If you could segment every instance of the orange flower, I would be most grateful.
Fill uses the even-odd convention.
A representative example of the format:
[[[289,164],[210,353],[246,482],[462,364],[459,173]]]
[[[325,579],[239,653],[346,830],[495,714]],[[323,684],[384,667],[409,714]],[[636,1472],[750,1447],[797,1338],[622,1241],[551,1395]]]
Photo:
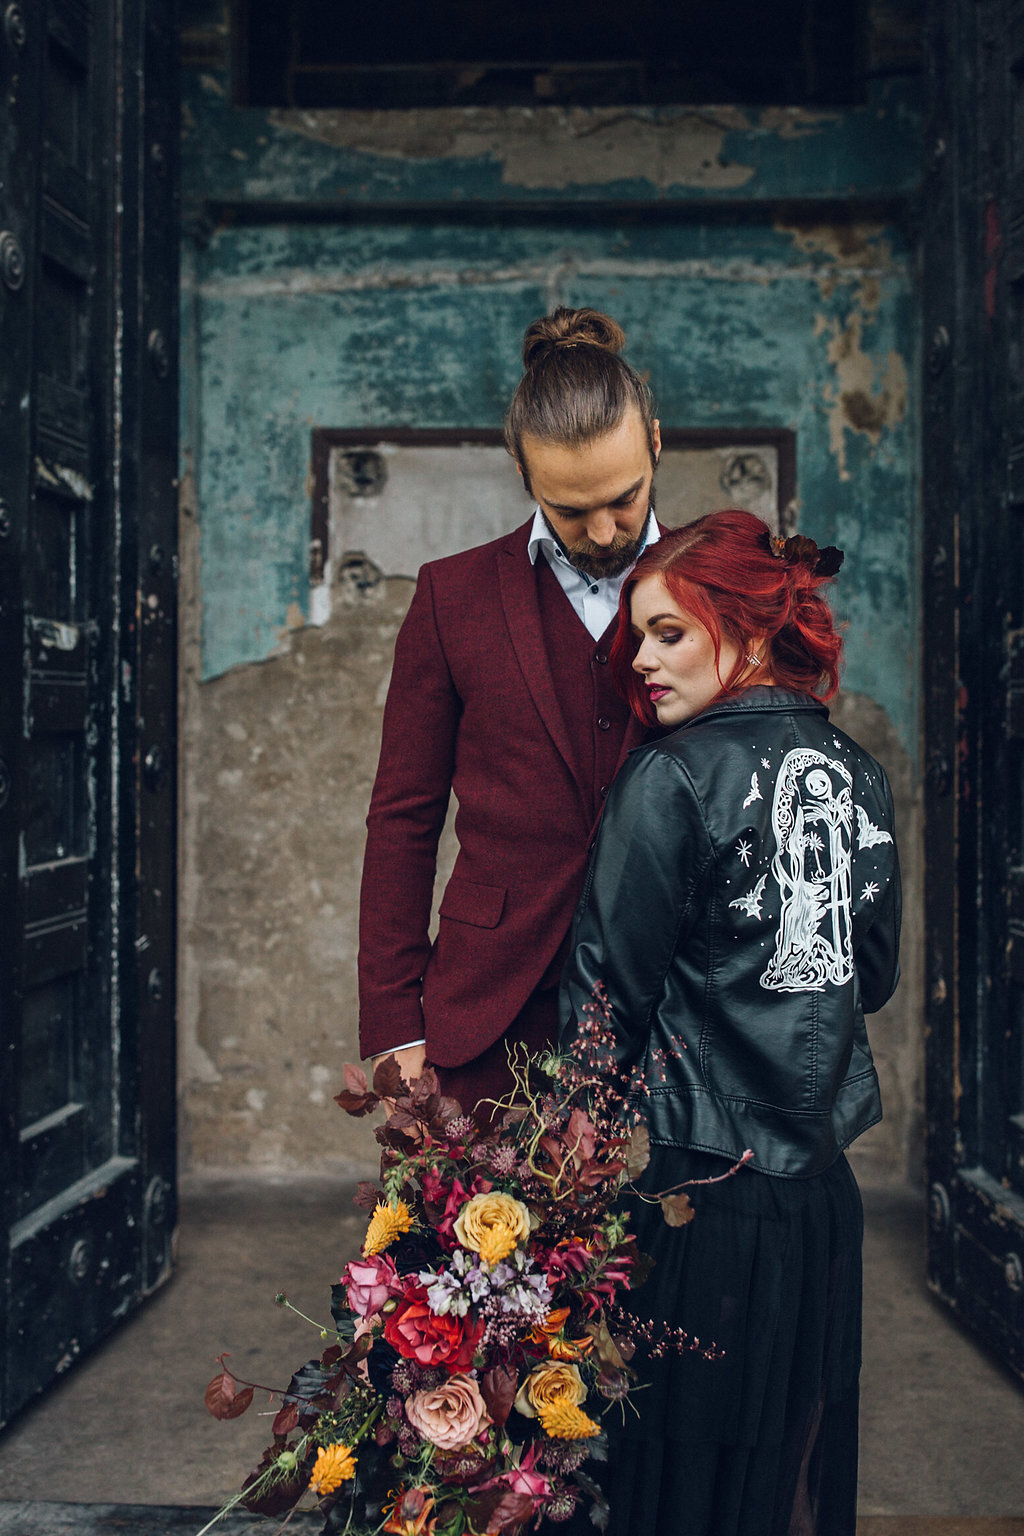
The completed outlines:
[[[529,1342],[539,1345],[544,1344],[559,1333],[568,1317],[570,1310],[567,1306],[552,1311],[547,1316],[544,1323],[536,1325],[529,1334]]]
[[[404,1490],[396,1499],[389,1519],[380,1529],[388,1536],[431,1536],[435,1528],[435,1521],[429,1518],[435,1502],[426,1489],[414,1488]]]
[[[560,1361],[572,1361],[582,1358],[593,1349],[593,1340],[587,1337],[576,1339],[566,1339],[560,1336],[563,1326],[569,1315],[570,1309],[564,1306],[549,1313],[544,1323],[534,1327],[528,1336],[528,1342],[538,1346],[546,1346],[549,1356]]]
[[[594,1340],[588,1337],[576,1339],[554,1338],[548,1342],[549,1356],[555,1360],[564,1361],[574,1361],[585,1357],[594,1348]]]
[[[379,1201],[370,1219],[362,1250],[364,1257],[369,1257],[383,1251],[400,1236],[410,1231],[413,1223],[412,1216],[405,1202],[399,1199],[395,1205]]]
[[[349,1448],[340,1442],[319,1449],[309,1484],[310,1489],[321,1496],[329,1494],[337,1490],[342,1482],[352,1479],[355,1474],[356,1462]]]
[[[591,1438],[600,1433],[600,1426],[575,1404],[563,1397],[538,1407],[538,1416],[546,1433],[554,1439],[573,1440]]]

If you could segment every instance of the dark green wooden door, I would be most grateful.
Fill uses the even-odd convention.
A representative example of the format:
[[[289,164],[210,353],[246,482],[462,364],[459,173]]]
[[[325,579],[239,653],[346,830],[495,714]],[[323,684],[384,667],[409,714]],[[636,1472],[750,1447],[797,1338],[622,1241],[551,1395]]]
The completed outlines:
[[[1024,0],[934,0],[927,34],[931,101],[927,144],[924,257],[925,395],[923,474],[927,796],[928,1107],[930,1198],[930,1275],[933,1286],[1010,1367],[1024,1375]]]
[[[174,892],[176,292],[174,173],[176,132],[174,8],[153,0],[38,0],[3,7],[0,65],[4,112],[0,141],[0,1102],[0,1422],[5,1421],[103,1335],[167,1274],[174,1217]]]

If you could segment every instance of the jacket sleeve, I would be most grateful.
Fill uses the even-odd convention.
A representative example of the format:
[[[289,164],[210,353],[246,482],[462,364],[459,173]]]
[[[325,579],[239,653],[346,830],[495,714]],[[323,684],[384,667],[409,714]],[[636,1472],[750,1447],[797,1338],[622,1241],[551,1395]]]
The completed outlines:
[[[893,994],[899,981],[899,951],[902,910],[901,874],[895,839],[890,846],[891,870],[881,901],[869,908],[861,901],[860,922],[869,910],[872,919],[865,931],[857,932],[861,922],[855,923],[855,943],[854,962],[860,986],[862,1008],[866,1014],[878,1012]],[[891,789],[886,779],[884,786],[886,803],[886,829],[893,835],[895,820]]]
[[[360,1047],[366,1057],[424,1037],[421,1001],[422,975],[430,952],[429,929],[438,843],[448,809],[461,707],[438,632],[430,567],[422,568],[412,603],[397,637],[392,676],[384,712],[381,751],[367,819],[367,838],[361,886],[359,959]]]
[[[633,755],[615,781],[605,807],[573,928],[561,995],[561,1028],[563,1040],[591,1001],[596,984],[602,984],[608,999],[618,1061],[627,1069],[645,1054],[652,1020],[662,999],[665,977],[676,949],[693,924],[703,880],[712,858],[712,845],[696,794],[677,759],[654,749]]]

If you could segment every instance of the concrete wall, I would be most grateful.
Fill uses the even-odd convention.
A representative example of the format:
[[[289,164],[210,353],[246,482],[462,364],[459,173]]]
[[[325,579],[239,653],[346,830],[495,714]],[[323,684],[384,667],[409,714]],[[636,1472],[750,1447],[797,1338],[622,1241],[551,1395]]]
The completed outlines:
[[[911,912],[903,991],[875,1028],[889,1117],[863,1141],[860,1156],[881,1171],[901,1171],[915,1156],[920,1124],[920,875],[917,782],[917,337],[914,258],[898,209],[917,184],[918,124],[914,80],[896,76],[874,85],[868,105],[839,113],[775,109],[260,113],[231,107],[216,15],[193,28],[186,88],[184,190],[190,227],[183,262],[183,784],[181,1037],[182,1139],[188,1166],[350,1170],[374,1157],[368,1131],[333,1108],[343,1060],[355,1058],[355,916],[362,833],[393,638],[413,588],[400,541],[362,583],[342,583],[331,604],[312,610],[308,572],[312,427],[496,427],[519,374],[518,347],[524,325],[556,303],[594,303],[624,323],[631,360],[649,372],[666,426],[789,427],[797,432],[799,527],[848,551],[839,600],[850,630],[841,723],[887,764],[897,787]]]

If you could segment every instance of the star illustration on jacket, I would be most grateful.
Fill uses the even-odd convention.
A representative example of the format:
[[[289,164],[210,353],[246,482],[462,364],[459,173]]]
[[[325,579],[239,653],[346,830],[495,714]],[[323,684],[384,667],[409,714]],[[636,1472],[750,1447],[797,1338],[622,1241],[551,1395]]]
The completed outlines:
[[[867,882],[861,894],[861,900],[873,901],[875,896],[878,892],[879,888],[878,884],[874,882]]]
[[[741,838],[736,847],[735,852],[743,863],[745,867],[749,867],[752,851],[752,845]]]

